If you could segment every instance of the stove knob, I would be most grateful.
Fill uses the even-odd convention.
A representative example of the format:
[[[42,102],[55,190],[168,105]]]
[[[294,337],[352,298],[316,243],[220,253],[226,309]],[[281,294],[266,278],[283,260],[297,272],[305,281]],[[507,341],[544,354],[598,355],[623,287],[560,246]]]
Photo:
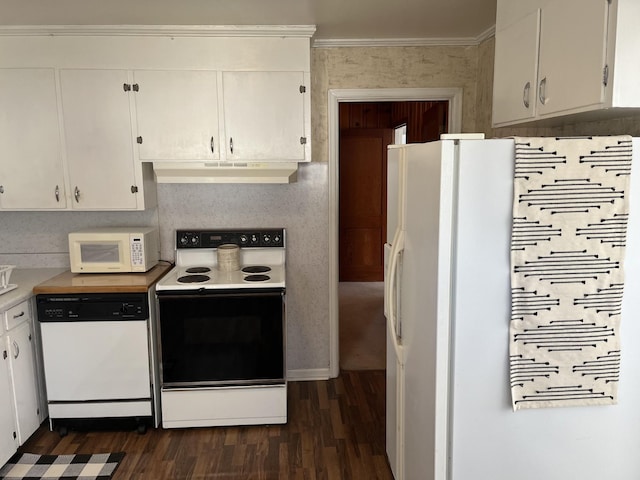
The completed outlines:
[[[281,236],[279,234],[275,234],[273,238],[273,243],[277,245],[279,245],[281,242]]]
[[[240,234],[239,239],[241,245],[245,245],[249,243],[249,239],[247,235],[245,234]]]
[[[191,239],[191,244],[195,246],[196,245],[198,244],[199,239],[197,235],[194,235]]]
[[[259,239],[258,235],[254,234],[251,234],[250,240],[251,244],[255,244],[259,243]]]
[[[180,239],[179,241],[182,246],[183,244],[183,246],[188,244],[188,239],[186,235],[183,235]]]
[[[263,243],[268,244],[271,242],[271,235],[269,234],[264,234],[263,233],[262,238]]]

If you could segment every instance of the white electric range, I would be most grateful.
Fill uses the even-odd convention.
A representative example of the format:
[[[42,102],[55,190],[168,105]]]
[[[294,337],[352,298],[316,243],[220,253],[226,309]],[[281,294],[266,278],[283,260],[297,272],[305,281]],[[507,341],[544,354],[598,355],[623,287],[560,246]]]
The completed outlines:
[[[176,232],[176,266],[157,283],[156,290],[158,305],[158,319],[162,423],[164,428],[205,426],[287,423],[285,347],[285,282],[285,231],[282,227],[261,229],[212,229],[180,230]]]

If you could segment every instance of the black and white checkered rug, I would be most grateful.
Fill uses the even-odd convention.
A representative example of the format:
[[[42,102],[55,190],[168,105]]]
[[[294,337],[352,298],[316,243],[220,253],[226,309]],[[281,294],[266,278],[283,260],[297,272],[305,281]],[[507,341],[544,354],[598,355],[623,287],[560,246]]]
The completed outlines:
[[[26,453],[22,454],[18,453],[11,458],[0,470],[0,479],[7,480],[110,480],[125,454],[121,453],[89,454],[63,455],[39,455]]]

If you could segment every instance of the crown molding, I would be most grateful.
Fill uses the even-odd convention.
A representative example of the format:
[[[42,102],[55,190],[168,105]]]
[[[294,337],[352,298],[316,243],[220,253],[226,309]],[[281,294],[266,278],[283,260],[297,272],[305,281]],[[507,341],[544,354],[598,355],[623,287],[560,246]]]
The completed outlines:
[[[61,36],[116,36],[120,35],[189,37],[215,37],[219,36],[226,37],[264,37],[268,36],[305,37],[310,38],[317,28],[313,25],[25,25],[9,26],[0,26],[0,35],[11,36],[23,35],[28,36],[44,35]]]
[[[381,38],[359,39],[314,39],[311,45],[315,48],[361,47],[412,47],[435,46],[463,46],[478,45],[489,38],[495,35],[495,25],[483,32],[476,37],[459,37],[455,38],[451,37],[433,38]]]

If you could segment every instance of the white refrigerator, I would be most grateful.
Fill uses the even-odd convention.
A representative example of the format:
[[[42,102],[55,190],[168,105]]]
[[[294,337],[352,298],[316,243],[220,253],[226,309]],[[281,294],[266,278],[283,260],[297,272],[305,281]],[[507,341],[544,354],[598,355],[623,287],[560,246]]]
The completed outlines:
[[[635,167],[631,176],[630,212],[625,263],[625,291],[621,321],[622,360],[617,405],[604,406],[531,409],[514,412],[511,405],[509,380],[510,250],[514,164],[514,141],[510,139],[488,140],[444,140],[430,143],[388,147],[388,240],[385,249],[385,311],[387,318],[387,455],[396,480],[640,480],[640,163],[640,155],[634,154]],[[633,138],[633,150],[640,153],[640,140]]]

